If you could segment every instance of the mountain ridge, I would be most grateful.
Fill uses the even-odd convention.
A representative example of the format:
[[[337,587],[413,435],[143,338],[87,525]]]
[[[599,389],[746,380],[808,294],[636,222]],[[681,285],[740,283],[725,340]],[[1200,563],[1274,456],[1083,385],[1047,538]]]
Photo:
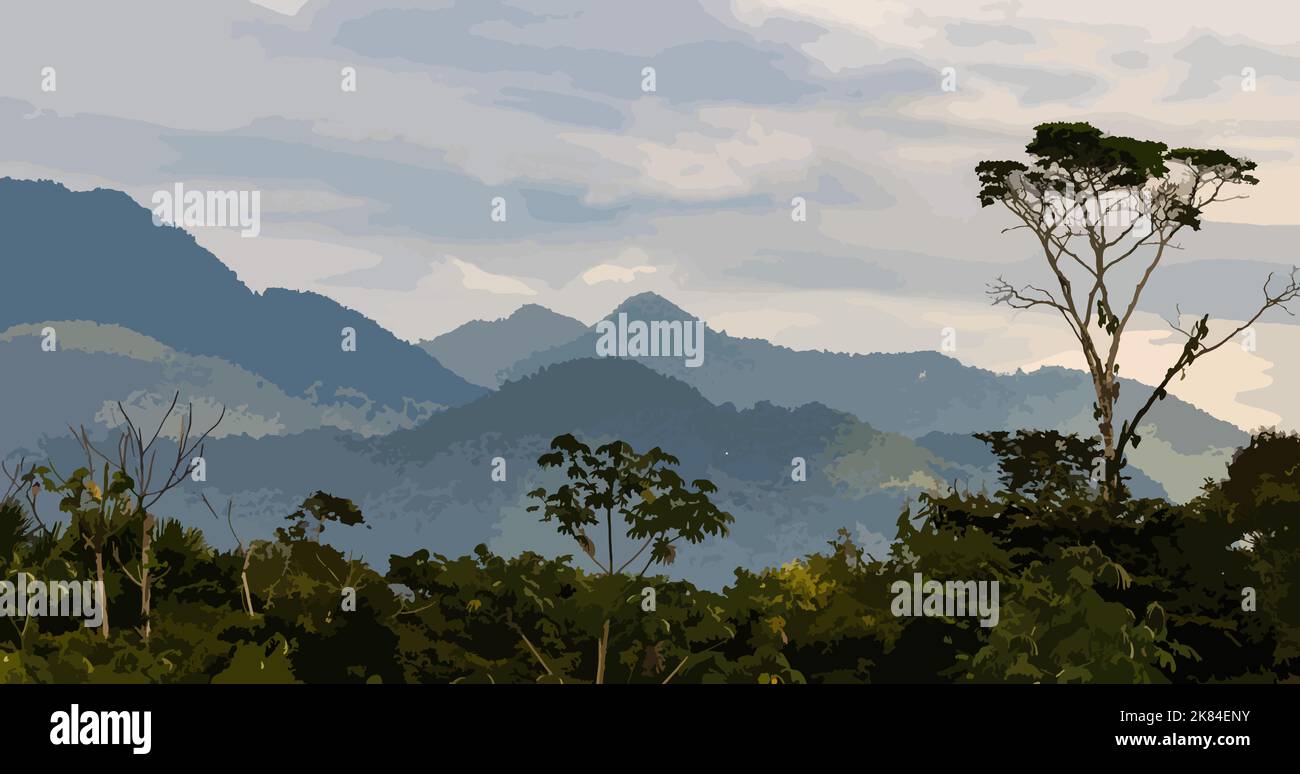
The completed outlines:
[[[493,320],[472,320],[432,339],[420,341],[417,345],[449,369],[474,384],[493,389],[500,385],[499,373],[514,363],[540,351],[566,343],[582,335],[588,328],[583,323],[536,304],[525,304],[506,317]]]
[[[4,264],[8,280],[27,292],[13,295],[0,309],[0,329],[40,320],[81,319],[123,326],[187,354],[218,356],[272,380],[292,396],[314,390],[327,400],[360,392],[378,403],[400,409],[408,398],[447,406],[469,402],[485,390],[469,383],[414,346],[398,339],[375,321],[320,294],[276,288],[256,293],[241,282],[235,273],[182,229],[153,223],[152,213],[121,192],[102,188],[81,192],[51,181],[26,181],[0,177],[0,229],[8,243]],[[341,345],[343,328],[356,330],[356,352],[344,352]]]

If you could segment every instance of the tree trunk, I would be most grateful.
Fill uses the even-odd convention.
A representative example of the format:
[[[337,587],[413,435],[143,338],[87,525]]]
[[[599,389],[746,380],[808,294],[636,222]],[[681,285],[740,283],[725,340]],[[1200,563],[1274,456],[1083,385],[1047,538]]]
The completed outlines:
[[[152,530],[156,522],[152,515],[145,514],[142,521],[143,528],[142,533],[140,581],[141,597],[141,612],[143,620],[142,636],[147,642],[151,631],[150,619],[151,611],[151,578],[149,570],[149,560],[152,537]]]
[[[604,684],[609,638],[610,621],[606,619],[603,625],[601,638],[598,645],[598,660],[595,684]]]
[[[101,634],[103,639],[108,640],[110,633],[109,623],[108,602],[106,591],[102,546],[94,549],[96,575],[97,579],[97,593],[99,597],[98,601],[101,609]]]
[[[1097,482],[1102,500],[1109,502],[1115,500],[1120,489],[1120,471],[1114,425],[1115,404],[1118,391],[1114,375],[1109,373],[1099,373],[1099,369],[1094,369],[1092,374],[1097,403],[1098,416],[1097,420],[1102,446],[1102,462],[1101,479]]]
[[[247,575],[247,571],[251,558],[249,551],[244,551],[244,562],[241,571],[241,579],[242,591],[247,604],[247,612],[250,618],[255,617],[255,612],[248,583]]]
[[[607,507],[607,534],[608,556],[608,574],[613,575],[615,566],[614,561],[612,529],[612,508]]]

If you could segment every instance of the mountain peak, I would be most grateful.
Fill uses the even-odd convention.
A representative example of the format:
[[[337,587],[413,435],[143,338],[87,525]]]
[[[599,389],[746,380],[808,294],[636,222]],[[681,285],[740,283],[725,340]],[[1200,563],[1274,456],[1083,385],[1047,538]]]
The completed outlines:
[[[552,310],[547,307],[533,303],[529,303],[521,306],[504,319],[516,322],[524,322],[540,320],[549,321],[567,321],[571,319]]]
[[[651,291],[648,291],[631,296],[625,300],[608,315],[607,319],[616,318],[619,313],[626,313],[631,319],[652,320],[679,320],[696,319],[667,299]]]
[[[28,291],[12,295],[0,309],[0,328],[42,320],[85,320],[115,325],[152,338],[183,354],[217,357],[265,378],[293,396],[312,390],[330,400],[357,392],[376,404],[404,410],[410,400],[444,406],[461,404],[480,396],[484,390],[463,380],[363,315],[319,294],[277,288],[258,295],[242,283],[233,271],[180,227],[153,225],[152,213],[123,192],[103,189],[80,193],[55,182],[6,179],[0,180],[0,232],[5,235],[6,253],[23,259],[6,261],[7,281]],[[341,348],[342,329],[351,328],[365,343],[352,351]],[[50,276],[77,278],[75,283],[51,284]]]
[[[586,333],[587,325],[537,304],[525,304],[503,319],[470,321],[432,340],[419,342],[419,346],[445,366],[472,383],[491,388],[499,385],[498,372],[537,352],[570,342]]]

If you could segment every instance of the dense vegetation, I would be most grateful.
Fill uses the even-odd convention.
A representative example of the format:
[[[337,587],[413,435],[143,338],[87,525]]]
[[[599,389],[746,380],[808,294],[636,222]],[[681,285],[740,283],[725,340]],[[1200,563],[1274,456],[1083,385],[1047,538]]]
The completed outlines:
[[[658,449],[640,455],[617,441],[594,450],[566,435],[538,463],[563,469],[570,482],[556,491],[534,491],[542,517],[576,540],[585,557],[495,556],[481,545],[471,556],[447,557],[425,549],[391,559],[383,571],[345,556],[325,541],[336,530],[364,528],[364,515],[347,499],[314,492],[273,537],[214,551],[199,530],[132,510],[133,481],[118,470],[82,468],[63,478],[35,466],[0,508],[0,574],[7,580],[104,578],[109,614],[103,628],[87,628],[79,618],[0,618],[0,682],[761,682],[1030,681],[1039,682],[1294,681],[1300,662],[1300,437],[1266,431],[1237,453],[1224,481],[1206,482],[1201,497],[1183,506],[1157,500],[1104,501],[1089,475],[1096,450],[1085,441],[1049,432],[981,435],[1002,461],[1000,491],[928,496],[902,515],[889,556],[867,556],[845,531],[823,551],[759,573],[741,569],[720,594],[646,572],[710,535],[724,534],[732,517],[711,506],[709,481],[683,482],[672,470],[677,460]],[[999,623],[983,628],[974,617],[901,617],[891,610],[893,581],[925,578],[999,581]],[[645,566],[602,561],[599,534],[616,529],[646,543]],[[36,497],[59,498],[65,521],[35,520]]]

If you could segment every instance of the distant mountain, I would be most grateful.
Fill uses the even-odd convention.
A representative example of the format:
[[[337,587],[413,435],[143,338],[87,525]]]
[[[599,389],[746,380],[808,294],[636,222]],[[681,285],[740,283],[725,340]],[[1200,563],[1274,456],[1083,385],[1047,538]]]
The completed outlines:
[[[371,319],[318,294],[272,288],[260,295],[245,287],[231,270],[179,228],[152,225],[152,213],[119,191],[73,192],[55,182],[0,179],[0,260],[7,292],[0,308],[0,331],[17,324],[54,320],[85,320],[113,324],[143,334],[183,354],[215,356],[272,381],[291,396],[308,396],[320,403],[357,401],[404,412],[426,402],[445,407],[465,403],[484,393],[483,388],[466,382],[417,348],[398,339]],[[344,327],[356,330],[356,352],[346,352],[340,347]]]
[[[499,372],[537,352],[565,344],[583,335],[589,329],[582,323],[533,303],[521,307],[508,317],[492,321],[474,320],[433,339],[419,342],[418,346],[436,358],[441,364],[472,383],[495,389],[500,383]]]
[[[68,426],[110,426],[121,420],[115,404],[120,400],[136,422],[154,427],[174,394],[179,391],[183,404],[194,403],[197,423],[214,420],[223,406],[227,412],[214,437],[243,434],[253,437],[296,433],[319,427],[344,428],[370,437],[412,424],[436,411],[433,403],[401,410],[377,406],[359,398],[321,405],[304,396],[291,396],[267,379],[217,357],[183,354],[153,339],[118,326],[81,321],[41,321],[0,331],[0,368],[3,374],[3,399],[0,403],[0,427],[4,428],[2,456],[11,451],[36,448],[43,437],[66,434]],[[60,345],[56,352],[43,352],[41,331],[47,326],[59,331]]]
[[[817,402],[850,413],[877,428],[916,437],[935,432],[960,434],[999,429],[1039,428],[1091,435],[1096,432],[1091,416],[1092,392],[1085,374],[1057,367],[1006,375],[964,365],[937,352],[854,354],[793,350],[759,339],[740,338],[706,329],[702,366],[689,368],[682,357],[643,357],[629,358],[695,387],[710,401],[746,407],[764,400],[785,407]],[[1228,450],[1247,441],[1245,432],[1172,396],[1154,407],[1147,421],[1156,427],[1157,444],[1144,444],[1130,455],[1131,461],[1180,499],[1195,493],[1203,476],[1219,474]],[[532,355],[508,369],[507,377],[515,380],[550,364],[595,356],[599,336],[594,327],[574,341]],[[604,319],[617,321],[621,312],[630,321],[694,320],[693,316],[652,292],[630,297]],[[1123,380],[1120,410],[1131,414],[1147,390],[1133,381]]]
[[[787,410],[764,402],[744,410],[710,403],[693,388],[628,361],[587,359],[554,365],[467,405],[440,412],[418,427],[371,439],[327,429],[286,436],[220,438],[207,444],[208,483],[187,483],[164,503],[165,512],[202,526],[212,520],[197,498],[204,491],[215,503],[234,496],[237,527],[245,538],[268,536],[309,492],[323,487],[361,505],[373,530],[331,529],[330,541],[375,560],[422,545],[449,554],[464,553],[481,541],[508,555],[527,549],[553,554],[577,553],[576,546],[528,511],[527,490],[560,483],[556,471],[538,471],[536,460],[555,436],[569,431],[594,444],[621,437],[640,450],[658,446],[681,458],[680,473],[687,479],[708,478],[720,487],[715,499],[737,518],[730,537],[684,551],[670,574],[718,587],[729,581],[734,567],[778,563],[823,548],[841,526],[853,531],[862,545],[881,552],[906,501],[959,477],[973,488],[991,482],[991,476],[957,468],[904,436],[877,431],[848,414],[815,404]],[[67,438],[47,442],[49,456],[76,464],[78,450]],[[506,482],[491,480],[494,456],[506,461]],[[792,459],[805,459],[807,481],[792,480]]]
[[[489,437],[504,440],[534,437],[549,439],[563,432],[584,432],[599,436],[619,436],[636,446],[660,446],[685,460],[747,478],[779,480],[789,469],[792,456],[806,456],[823,448],[841,433],[861,432],[864,443],[883,435],[850,415],[815,403],[787,410],[763,401],[743,411],[730,404],[715,405],[688,384],[656,373],[637,363],[614,359],[581,359],[551,366],[530,377],[504,385],[499,391],[464,407],[437,414],[421,425],[374,440],[375,446],[398,462],[426,459],[451,445]],[[880,475],[905,477],[933,458],[899,435],[899,439],[918,455],[879,461]]]
[[[934,353],[853,355],[795,350],[706,330],[702,365],[688,368],[685,357],[597,358],[597,330],[533,305],[498,321],[470,323],[419,348],[400,341],[372,321],[319,295],[275,289],[256,295],[182,230],[153,226],[150,213],[117,191],[74,193],[55,183],[0,180],[0,259],[5,292],[0,303],[0,458],[16,453],[75,467],[83,459],[63,423],[85,424],[93,439],[107,440],[118,399],[145,423],[160,414],[174,390],[195,407],[199,424],[226,405],[229,418],[204,448],[209,480],[185,483],[159,506],[159,513],[211,526],[198,494],[236,499],[237,526],[245,538],[267,537],[308,493],[322,488],[360,503],[373,530],[333,530],[329,540],[379,558],[417,545],[456,555],[483,541],[499,552],[574,553],[575,546],[526,510],[526,492],[560,475],[535,466],[553,436],[571,432],[595,444],[621,437],[638,448],[660,447],[679,457],[684,478],[708,478],[720,487],[716,499],[738,519],[731,537],[685,551],[673,574],[715,587],[729,581],[732,568],[779,564],[822,547],[843,526],[878,556],[908,500],[958,481],[971,488],[994,485],[993,459],[968,433],[994,429],[1047,428],[1091,434],[1091,393],[1083,375],[1060,368],[1000,376]],[[1246,436],[1237,429],[1171,397],[1151,415],[1157,427],[1135,454],[1134,491],[1185,498]],[[692,316],[653,293],[626,300],[609,319],[688,321]],[[357,352],[339,347],[343,327],[357,330]],[[57,352],[40,348],[46,326],[58,332]],[[507,463],[506,482],[491,479],[496,456]],[[806,463],[807,481],[791,479],[796,458]],[[438,362],[443,356],[479,384],[472,384]],[[1139,397],[1129,382],[1124,400]]]

